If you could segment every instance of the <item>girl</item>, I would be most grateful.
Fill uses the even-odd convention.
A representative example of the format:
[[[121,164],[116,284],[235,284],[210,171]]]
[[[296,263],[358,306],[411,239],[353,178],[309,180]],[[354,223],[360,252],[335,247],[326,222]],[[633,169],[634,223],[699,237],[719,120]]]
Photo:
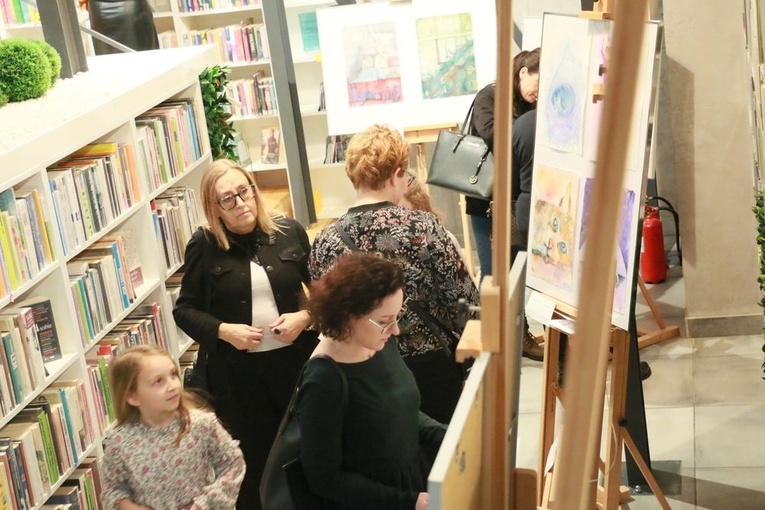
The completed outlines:
[[[212,413],[200,411],[192,402],[191,396],[182,389],[178,366],[167,352],[145,345],[140,345],[125,350],[110,365],[110,375],[118,426],[109,433],[104,443],[104,489],[102,497],[105,509],[134,510],[176,510],[233,509],[244,474],[245,464],[237,442],[231,438]]]

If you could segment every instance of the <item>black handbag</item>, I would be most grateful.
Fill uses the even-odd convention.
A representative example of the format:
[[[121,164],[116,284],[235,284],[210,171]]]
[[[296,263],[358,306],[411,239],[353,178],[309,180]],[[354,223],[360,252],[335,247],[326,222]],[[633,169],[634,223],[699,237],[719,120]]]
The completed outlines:
[[[265,465],[260,485],[260,494],[263,510],[325,510],[327,506],[326,501],[311,491],[300,460],[301,432],[295,409],[304,373],[308,364],[317,359],[327,360],[340,375],[342,382],[342,395],[343,409],[347,408],[348,396],[348,386],[345,374],[333,359],[323,354],[311,359],[304,365],[287,409],[279,428]]]
[[[184,389],[195,394],[209,404],[211,404],[213,400],[210,390],[208,371],[208,353],[201,347],[197,353],[196,360],[191,368],[187,368],[184,372]]]
[[[482,138],[468,134],[473,108],[472,103],[460,132],[440,130],[430,165],[426,182],[432,185],[450,189],[471,197],[488,200],[492,198],[494,169],[493,162],[493,155]]]

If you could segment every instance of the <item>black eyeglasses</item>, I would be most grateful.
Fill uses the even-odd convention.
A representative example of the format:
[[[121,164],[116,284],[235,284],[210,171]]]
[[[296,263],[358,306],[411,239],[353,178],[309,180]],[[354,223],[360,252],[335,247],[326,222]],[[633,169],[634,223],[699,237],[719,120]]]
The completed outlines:
[[[238,193],[227,195],[217,201],[218,205],[225,211],[233,209],[236,205],[236,198],[239,197],[244,202],[251,200],[254,196],[254,191],[255,185],[251,184],[239,189]]]
[[[411,185],[414,181],[416,177],[416,175],[411,171],[407,170],[406,172],[407,178],[407,187],[411,186]]]

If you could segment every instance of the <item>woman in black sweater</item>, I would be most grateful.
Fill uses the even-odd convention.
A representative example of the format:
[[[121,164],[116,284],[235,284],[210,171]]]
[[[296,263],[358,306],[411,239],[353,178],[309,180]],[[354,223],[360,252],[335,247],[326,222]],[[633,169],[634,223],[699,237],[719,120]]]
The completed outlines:
[[[343,398],[343,380],[329,363],[311,359],[306,367],[297,403],[297,411],[301,432],[301,459],[311,490],[328,501],[328,508],[338,510],[426,510],[428,501],[427,480],[430,463],[443,438],[446,427],[420,412],[420,397],[414,377],[403,361],[391,336],[399,333],[399,320],[402,316],[404,275],[398,265],[374,254],[353,252],[340,257],[334,268],[312,284],[308,309],[321,335],[319,345],[313,354],[330,356],[339,366],[347,383],[347,403]]]

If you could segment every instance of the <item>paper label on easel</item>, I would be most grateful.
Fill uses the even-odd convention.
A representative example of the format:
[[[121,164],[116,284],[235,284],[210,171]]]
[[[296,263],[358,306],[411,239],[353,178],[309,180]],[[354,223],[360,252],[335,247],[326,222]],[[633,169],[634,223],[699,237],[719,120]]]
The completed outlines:
[[[557,319],[547,322],[549,327],[556,330],[569,335],[573,335],[575,330],[575,322],[570,319]]]
[[[525,312],[528,317],[542,324],[547,325],[551,321],[556,308],[556,303],[539,292],[533,290],[529,299],[525,306]]]

